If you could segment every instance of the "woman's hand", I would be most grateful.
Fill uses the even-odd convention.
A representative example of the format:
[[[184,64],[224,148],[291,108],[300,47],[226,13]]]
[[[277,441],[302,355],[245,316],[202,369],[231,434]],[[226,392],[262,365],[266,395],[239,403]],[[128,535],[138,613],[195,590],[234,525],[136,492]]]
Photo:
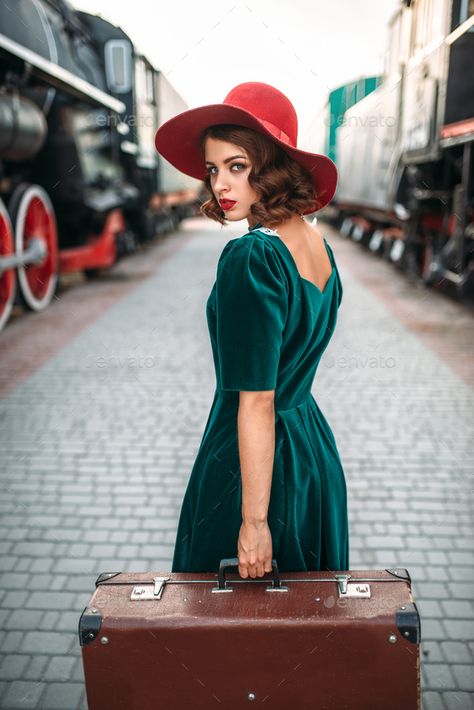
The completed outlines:
[[[241,526],[237,545],[239,564],[238,568],[240,576],[244,578],[250,577],[255,578],[256,576],[261,577],[267,572],[272,572],[272,543],[271,532],[267,521],[261,522],[249,522],[244,520]]]

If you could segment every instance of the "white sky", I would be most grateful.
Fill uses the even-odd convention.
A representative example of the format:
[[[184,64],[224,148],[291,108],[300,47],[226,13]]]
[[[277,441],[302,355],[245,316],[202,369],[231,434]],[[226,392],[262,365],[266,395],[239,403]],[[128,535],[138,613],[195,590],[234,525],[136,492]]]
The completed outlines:
[[[206,0],[202,2],[133,0],[69,0],[76,8],[102,16],[124,30],[143,54],[164,73],[191,108],[206,104],[222,102],[231,88],[244,81],[262,81],[274,86],[287,95],[294,105],[298,115],[300,140],[324,103],[329,91],[344,83],[365,76],[382,73],[387,39],[387,23],[400,4],[400,0],[254,0]]]

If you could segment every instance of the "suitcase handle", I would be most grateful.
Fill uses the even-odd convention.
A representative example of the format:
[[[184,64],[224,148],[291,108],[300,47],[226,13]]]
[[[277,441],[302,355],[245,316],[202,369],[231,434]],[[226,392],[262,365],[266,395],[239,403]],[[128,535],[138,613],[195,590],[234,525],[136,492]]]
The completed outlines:
[[[218,589],[222,590],[226,589],[225,570],[230,567],[239,567],[239,560],[237,556],[233,558],[227,558],[221,559],[219,566],[218,579]],[[273,579],[271,588],[278,589],[282,588],[278,567],[276,559],[272,559],[272,569]]]

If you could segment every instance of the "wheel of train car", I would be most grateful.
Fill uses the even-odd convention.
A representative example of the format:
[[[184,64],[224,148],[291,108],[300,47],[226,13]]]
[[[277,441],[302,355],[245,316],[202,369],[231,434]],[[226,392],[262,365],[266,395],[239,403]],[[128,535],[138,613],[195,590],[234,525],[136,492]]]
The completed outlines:
[[[340,231],[341,236],[345,237],[349,237],[351,233],[354,226],[354,224],[351,218],[350,217],[346,217],[343,221],[341,226]]]
[[[437,272],[436,264],[434,260],[434,249],[431,240],[424,244],[421,250],[420,268],[420,276],[424,284],[428,286],[433,285]]]
[[[392,263],[400,270],[403,270],[405,251],[406,244],[404,240],[396,238],[393,241],[390,249],[389,258]]]
[[[364,229],[362,225],[360,224],[355,224],[352,230],[351,236],[353,241],[357,242],[361,242],[363,240],[364,234]]]
[[[370,237],[368,244],[369,250],[375,253],[379,253],[383,252],[384,233],[382,229],[375,229]]]
[[[2,329],[9,318],[15,297],[16,283],[15,268],[8,268],[10,269],[0,270],[0,330]],[[2,200],[0,200],[0,258],[14,255],[14,249],[13,230],[8,212]]]
[[[45,190],[38,185],[20,184],[13,193],[9,207],[14,230],[16,251],[20,253],[35,248],[42,257],[40,261],[18,267],[18,281],[20,288],[20,293],[25,306],[34,311],[40,311],[47,307],[54,295],[58,280],[58,244],[56,220],[53,206]]]

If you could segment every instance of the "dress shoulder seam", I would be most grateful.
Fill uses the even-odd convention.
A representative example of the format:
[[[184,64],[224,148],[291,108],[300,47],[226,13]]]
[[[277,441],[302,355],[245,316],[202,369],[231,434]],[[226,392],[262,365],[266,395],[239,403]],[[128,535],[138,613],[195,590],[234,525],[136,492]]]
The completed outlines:
[[[227,256],[231,259],[244,249],[249,252],[248,257],[250,258],[256,242],[260,242],[263,249],[263,253],[262,257],[256,257],[267,267],[274,277],[286,290],[287,288],[287,280],[281,266],[280,257],[278,250],[271,240],[257,230],[250,230],[241,236],[229,241],[224,249],[225,253],[222,254],[218,264],[218,269],[224,268],[227,263]],[[270,258],[270,263],[266,256],[269,252],[272,256]],[[226,249],[227,245],[230,248]]]
[[[264,245],[269,248],[273,256],[276,256],[275,260],[275,264],[278,271],[278,277],[282,284],[287,288],[288,286],[288,280],[284,270],[282,267],[282,257],[280,252],[273,240],[267,237],[271,234],[277,234],[275,231],[268,228],[259,227],[249,231],[255,238],[260,238]]]

